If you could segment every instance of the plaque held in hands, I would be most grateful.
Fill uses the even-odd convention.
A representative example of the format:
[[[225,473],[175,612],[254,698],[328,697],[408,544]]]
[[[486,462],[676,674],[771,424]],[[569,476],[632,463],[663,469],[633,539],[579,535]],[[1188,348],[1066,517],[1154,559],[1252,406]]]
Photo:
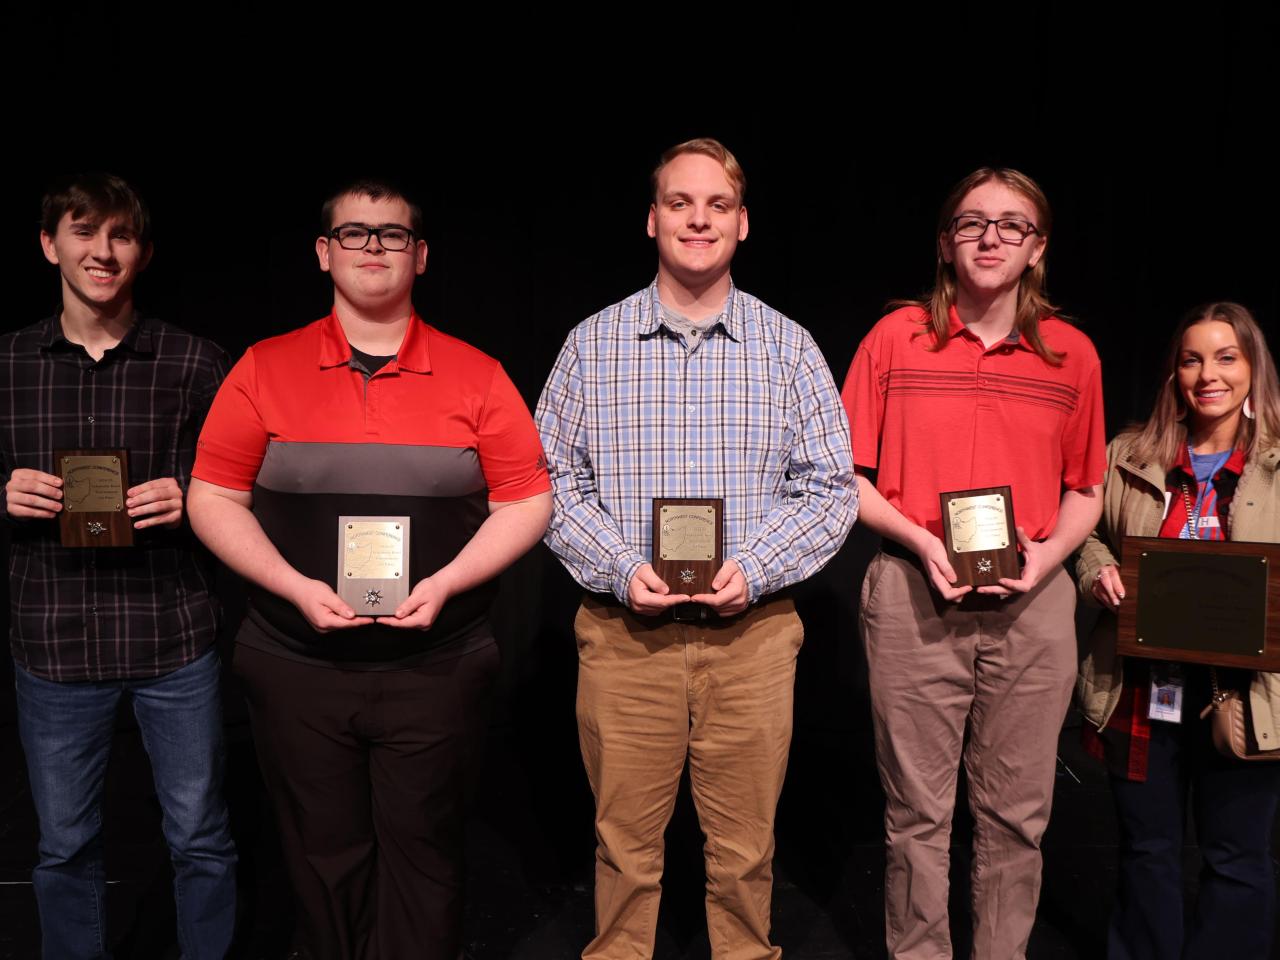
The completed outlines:
[[[653,498],[653,552],[652,565],[656,573],[667,585],[672,593],[690,595],[713,592],[711,584],[723,563],[723,499]]]
[[[1021,574],[1017,548],[1011,489],[1008,485],[940,493],[942,520],[947,557],[957,575],[956,586],[995,586],[1001,578],[1017,579]]]
[[[60,543],[67,547],[131,547],[135,541],[132,520],[125,508],[125,492],[128,487],[128,463],[126,450],[118,448],[96,449],[54,450],[54,474],[63,479],[63,509],[59,513]]]
[[[393,616],[396,609],[410,592],[409,548],[410,542],[410,518],[406,516],[340,516],[338,522],[337,594],[360,616]]]

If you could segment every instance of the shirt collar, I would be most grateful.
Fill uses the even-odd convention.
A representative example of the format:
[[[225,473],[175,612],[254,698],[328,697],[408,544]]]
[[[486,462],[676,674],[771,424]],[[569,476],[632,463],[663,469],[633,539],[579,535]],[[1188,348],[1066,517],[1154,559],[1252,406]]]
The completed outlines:
[[[118,344],[109,349],[106,353],[123,348],[136,354],[145,355],[154,354],[152,325],[145,317],[135,316],[134,321]],[[38,342],[39,349],[52,350],[83,349],[82,345],[75,344],[66,337],[61,324],[61,310],[45,320]]]
[[[402,370],[418,373],[431,373],[428,343],[428,328],[424,321],[413,310],[405,336],[396,354],[396,359],[383,370],[390,372]],[[319,364],[323,368],[349,365],[352,358],[351,347],[334,310],[321,322]]]
[[[652,336],[663,324],[661,304],[655,279],[642,299],[640,311],[636,323],[637,337]],[[710,329],[721,326],[729,337],[738,342],[742,342],[745,334],[745,320],[742,315],[743,309],[737,294],[736,288],[731,282],[724,310],[716,319]]]
[[[949,307],[948,315],[949,321],[948,338],[962,334],[966,334],[972,339],[981,343],[980,339],[969,330],[959,318],[957,309],[954,304]],[[999,343],[1029,349],[1019,331],[1016,327]]]
[[[1245,452],[1237,446],[1231,453],[1218,472],[1228,471],[1238,476],[1242,473],[1245,465]],[[1194,472],[1190,458],[1190,451],[1187,444],[1180,444],[1178,455],[1170,469],[1178,469],[1194,480]]]

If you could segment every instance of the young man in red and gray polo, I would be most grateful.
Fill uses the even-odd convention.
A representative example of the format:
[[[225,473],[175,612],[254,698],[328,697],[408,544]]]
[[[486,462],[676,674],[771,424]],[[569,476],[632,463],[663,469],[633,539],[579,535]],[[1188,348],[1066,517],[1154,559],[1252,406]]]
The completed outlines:
[[[250,612],[237,638],[235,667],[246,682],[254,734],[265,779],[274,801],[299,909],[299,943],[313,960],[369,956],[455,959],[460,949],[463,805],[467,772],[484,729],[488,696],[497,668],[497,650],[487,621],[496,575],[538,541],[550,513],[549,482],[539,440],[523,401],[497,361],[425,324],[412,308],[411,289],[428,256],[419,210],[388,184],[364,180],[340,191],[325,205],[317,255],[334,282],[334,311],[321,321],[253,346],[234,368],[215,401],[199,443],[189,510],[195,531],[221,559],[250,582]],[[355,612],[335,591],[340,516],[409,517],[409,597],[376,620]]]

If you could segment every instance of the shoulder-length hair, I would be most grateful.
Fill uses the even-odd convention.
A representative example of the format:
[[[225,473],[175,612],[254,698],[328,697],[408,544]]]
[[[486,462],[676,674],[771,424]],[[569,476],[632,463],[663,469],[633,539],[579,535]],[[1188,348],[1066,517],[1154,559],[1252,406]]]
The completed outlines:
[[[1188,430],[1185,421],[1187,410],[1178,385],[1177,373],[1183,338],[1189,328],[1200,323],[1215,321],[1229,324],[1235,332],[1237,343],[1251,367],[1249,401],[1253,417],[1241,416],[1234,444],[1250,456],[1280,441],[1280,387],[1274,362],[1261,329],[1248,309],[1235,302],[1216,302],[1197,307],[1186,315],[1175,330],[1166,354],[1164,381],[1158,392],[1153,411],[1146,423],[1133,429],[1134,441],[1132,457],[1146,465],[1158,465],[1167,470],[1188,440]]]
[[[1036,209],[1036,233],[1047,244],[1052,226],[1052,214],[1046,194],[1032,178],[1014,169],[984,166],[965,177],[948,194],[940,209],[937,233],[937,262],[934,288],[930,295],[922,300],[894,301],[895,306],[911,305],[923,308],[929,314],[924,324],[934,340],[929,350],[937,351],[944,348],[950,336],[950,311],[956,300],[957,283],[954,265],[945,261],[940,238],[949,231],[958,205],[970,191],[990,181],[996,181],[1023,196]],[[1058,308],[1049,300],[1045,288],[1046,258],[1043,254],[1035,264],[1020,277],[1014,327],[1038,355],[1054,366],[1061,366],[1062,358],[1045,343],[1039,331],[1039,321],[1058,312]]]

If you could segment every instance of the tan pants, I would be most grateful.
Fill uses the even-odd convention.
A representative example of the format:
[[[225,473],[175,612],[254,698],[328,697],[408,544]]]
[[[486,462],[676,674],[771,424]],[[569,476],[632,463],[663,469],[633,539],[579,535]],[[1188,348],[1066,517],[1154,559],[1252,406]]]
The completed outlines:
[[[975,827],[972,875],[973,957],[988,960],[1023,958],[1035,915],[1040,885],[1040,842],[1049,819],[1055,773],[1056,744],[1075,676],[1074,589],[1064,569],[1051,572],[1033,591],[1004,602],[987,600],[958,606],[939,599],[915,563],[881,553],[871,563],[862,589],[861,622],[867,653],[879,772],[886,796],[886,939],[890,958],[951,958],[947,910],[949,845],[959,763],[963,754]]]
[[[682,770],[688,757],[693,795],[705,841],[707,923],[713,958],[720,960],[773,960],[782,954],[769,940],[775,812],[785,773],[791,736],[795,660],[804,632],[789,598],[766,602],[736,618],[689,624],[637,617],[625,610],[587,598],[574,621],[580,659],[577,712],[582,755],[596,802],[596,935],[583,953],[584,959],[652,957],[664,859],[663,834],[672,812]]]

